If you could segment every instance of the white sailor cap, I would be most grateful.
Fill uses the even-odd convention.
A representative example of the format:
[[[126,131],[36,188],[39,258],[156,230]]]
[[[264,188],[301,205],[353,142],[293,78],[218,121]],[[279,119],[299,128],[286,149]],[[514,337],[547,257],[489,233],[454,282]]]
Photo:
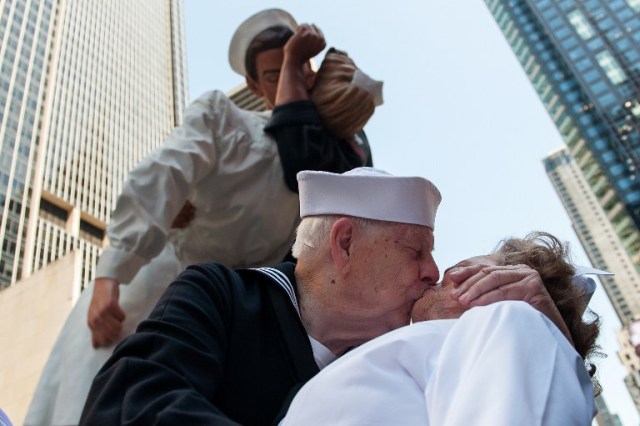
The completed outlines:
[[[245,58],[247,49],[255,37],[263,31],[269,28],[277,26],[284,26],[290,28],[293,32],[297,28],[297,24],[294,18],[286,11],[274,8],[264,10],[253,15],[242,23],[235,32],[230,43],[229,54],[229,60],[231,68],[240,75],[245,76],[247,72],[245,66]]]
[[[317,171],[303,171],[297,174],[297,179],[299,184],[300,210],[301,217],[324,215],[344,215],[384,221],[421,225],[434,229],[436,212],[441,200],[441,194],[433,183],[423,177],[404,177],[394,176],[383,170],[367,167],[361,167],[342,174]]]

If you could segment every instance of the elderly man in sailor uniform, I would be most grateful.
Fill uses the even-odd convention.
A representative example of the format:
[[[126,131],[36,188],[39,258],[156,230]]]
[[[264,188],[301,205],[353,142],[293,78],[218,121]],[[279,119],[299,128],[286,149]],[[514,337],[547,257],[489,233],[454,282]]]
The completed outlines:
[[[190,267],[171,284],[148,319],[142,322],[137,331],[119,346],[94,380],[81,420],[84,425],[122,423],[132,425],[163,424],[222,424],[269,425],[281,418],[298,388],[340,355],[382,334],[408,324],[414,303],[438,280],[439,272],[432,256],[436,210],[441,200],[440,193],[430,181],[419,177],[397,177],[376,169],[360,168],[343,174],[307,171],[298,174],[302,222],[298,229],[293,251],[297,264],[287,263],[265,268],[232,270],[219,264],[203,264]],[[506,297],[523,298],[522,294],[537,294],[535,299],[547,315],[557,320],[558,312],[548,309],[548,297],[529,286],[497,274],[493,281],[508,288]]]
[[[534,233],[524,239],[508,239],[495,254],[468,259],[447,270],[440,285],[429,289],[414,306],[411,324],[374,339],[346,354],[308,382],[297,394],[281,426],[298,425],[400,425],[407,426],[532,425],[545,426],[568,425],[590,425],[596,412],[593,383],[584,363],[595,350],[599,327],[599,321],[584,319],[584,308],[595,287],[593,280],[577,274],[606,272],[588,268],[574,269],[558,253],[568,253],[550,234]],[[507,301],[471,308],[450,295],[462,267],[475,269],[479,286],[488,267],[506,274],[521,274],[537,280],[542,279],[553,300],[560,306],[570,333],[569,339],[544,315],[521,301]],[[513,265],[527,259],[531,268]]]

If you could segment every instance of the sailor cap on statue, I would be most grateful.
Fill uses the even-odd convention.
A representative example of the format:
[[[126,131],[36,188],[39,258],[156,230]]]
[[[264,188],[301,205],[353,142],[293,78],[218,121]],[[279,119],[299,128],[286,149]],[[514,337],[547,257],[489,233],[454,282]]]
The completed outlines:
[[[271,27],[280,26],[288,27],[293,31],[297,28],[297,24],[293,17],[287,12],[283,10],[274,8],[261,11],[250,17],[241,24],[235,32],[232,38],[229,51],[229,61],[232,69],[244,77],[246,75],[245,58],[247,49],[255,37],[263,31]]]
[[[394,176],[380,169],[361,167],[342,174],[316,171],[301,171],[298,175],[301,217],[324,215],[345,215],[370,219],[427,226],[433,229],[437,208],[441,200],[440,191],[428,180],[421,177],[404,177]]]

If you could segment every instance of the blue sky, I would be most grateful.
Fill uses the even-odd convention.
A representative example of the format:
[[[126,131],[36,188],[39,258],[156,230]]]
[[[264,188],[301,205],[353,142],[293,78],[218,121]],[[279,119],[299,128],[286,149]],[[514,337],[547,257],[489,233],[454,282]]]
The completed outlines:
[[[242,0],[219,2],[207,0],[184,0],[190,99],[195,98],[206,91],[216,89],[227,91],[242,83],[243,79],[230,70],[227,59],[229,40],[237,25],[250,15],[269,6],[287,9],[298,21],[315,23],[322,29],[329,45],[347,51],[360,67],[371,76],[384,81],[384,104],[378,108],[366,128],[373,152],[375,165],[394,174],[423,176],[433,181],[441,190],[443,198],[436,223],[436,260],[442,270],[464,258],[489,252],[505,236],[523,236],[531,230],[545,230],[570,243],[577,263],[588,264],[568,218],[544,171],[541,159],[564,143],[482,0],[411,0],[379,1],[326,0],[312,2],[296,0],[270,2]],[[591,303],[592,309],[603,316],[603,338],[601,344],[610,356],[599,363],[600,378],[610,410],[619,414],[624,425],[638,425],[638,415],[623,384],[624,370],[617,360],[615,334],[620,324],[600,287]]]

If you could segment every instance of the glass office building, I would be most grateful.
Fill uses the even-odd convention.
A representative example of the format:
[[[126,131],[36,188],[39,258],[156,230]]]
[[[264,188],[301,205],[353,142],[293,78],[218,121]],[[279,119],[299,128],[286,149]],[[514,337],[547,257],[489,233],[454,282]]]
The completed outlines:
[[[640,0],[484,0],[565,141],[570,151],[636,267],[640,266],[640,102]]]
[[[602,279],[606,291],[623,325],[621,347],[625,348],[624,332],[629,325],[640,318],[640,290],[638,280],[640,266],[640,0],[484,0],[565,142],[566,148],[550,155],[544,161],[547,172],[572,220],[574,228],[594,266],[616,272],[616,276]],[[637,368],[638,359],[635,353],[622,350],[629,356],[622,360],[628,371],[625,381],[636,405],[640,410],[640,381]]]
[[[162,143],[167,134],[182,121],[182,112],[188,97],[182,0],[2,0],[0,4],[0,242],[0,287],[11,285],[72,250],[80,249],[83,253],[80,281],[85,282],[92,276],[94,265],[105,238],[105,225],[128,172],[137,162]]]

